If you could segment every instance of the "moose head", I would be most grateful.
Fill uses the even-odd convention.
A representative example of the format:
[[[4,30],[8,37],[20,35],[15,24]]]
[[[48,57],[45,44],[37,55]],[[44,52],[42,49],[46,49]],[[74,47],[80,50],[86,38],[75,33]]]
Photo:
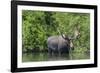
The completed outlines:
[[[70,47],[70,48],[74,49],[73,39],[74,40],[79,39],[80,35],[80,33],[79,28],[75,28],[73,35],[74,36],[70,36],[66,34],[61,34],[61,35],[67,42],[67,43]]]

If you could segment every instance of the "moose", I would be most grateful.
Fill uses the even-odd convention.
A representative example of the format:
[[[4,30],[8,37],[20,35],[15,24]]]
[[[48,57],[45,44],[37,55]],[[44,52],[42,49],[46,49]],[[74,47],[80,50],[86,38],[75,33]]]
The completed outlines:
[[[48,37],[47,41],[48,51],[49,55],[52,55],[56,53],[60,55],[64,53],[69,53],[71,49],[74,49],[73,41],[74,39],[78,39],[80,34],[79,30],[77,28],[74,32],[74,36],[73,37],[63,34],[56,36],[52,36]]]

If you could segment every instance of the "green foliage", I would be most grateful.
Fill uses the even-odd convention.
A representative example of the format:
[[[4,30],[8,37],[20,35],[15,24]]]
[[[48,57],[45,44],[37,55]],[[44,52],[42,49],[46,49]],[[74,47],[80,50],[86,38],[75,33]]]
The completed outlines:
[[[24,10],[22,12],[22,37],[23,41],[22,39],[23,45],[23,51],[27,51],[31,50],[35,51],[33,50],[42,51],[47,50],[47,46],[46,42],[48,37],[50,36],[57,35],[61,35],[61,33],[67,34],[69,35],[73,35],[75,27],[78,26],[80,26],[80,31],[81,35],[79,39],[75,40],[74,41],[75,51],[79,52],[84,51],[89,51],[90,47],[90,15],[87,13],[76,13],[60,12],[54,12],[40,11]]]

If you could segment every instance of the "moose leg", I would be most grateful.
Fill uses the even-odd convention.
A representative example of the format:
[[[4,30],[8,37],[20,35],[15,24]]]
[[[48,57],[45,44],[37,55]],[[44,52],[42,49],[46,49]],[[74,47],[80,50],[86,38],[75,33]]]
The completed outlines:
[[[52,54],[54,53],[51,47],[50,49],[49,47],[48,52],[49,57],[54,55]]]
[[[71,61],[72,59],[72,48],[69,48],[69,57]]]
[[[59,47],[58,50],[58,56],[61,56],[61,51]]]

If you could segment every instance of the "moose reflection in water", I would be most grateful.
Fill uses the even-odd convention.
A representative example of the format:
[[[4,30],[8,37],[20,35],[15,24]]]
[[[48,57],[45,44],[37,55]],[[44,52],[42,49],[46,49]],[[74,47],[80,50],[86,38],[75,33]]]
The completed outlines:
[[[47,52],[34,53],[30,52],[32,53],[23,53],[23,57],[22,58],[23,60],[21,61],[26,62],[33,62],[46,61],[54,61],[67,60],[76,60],[85,59],[89,59],[90,55],[89,57],[89,53],[77,53],[73,52],[70,57],[68,54],[64,54],[60,56],[56,55],[49,56]]]

